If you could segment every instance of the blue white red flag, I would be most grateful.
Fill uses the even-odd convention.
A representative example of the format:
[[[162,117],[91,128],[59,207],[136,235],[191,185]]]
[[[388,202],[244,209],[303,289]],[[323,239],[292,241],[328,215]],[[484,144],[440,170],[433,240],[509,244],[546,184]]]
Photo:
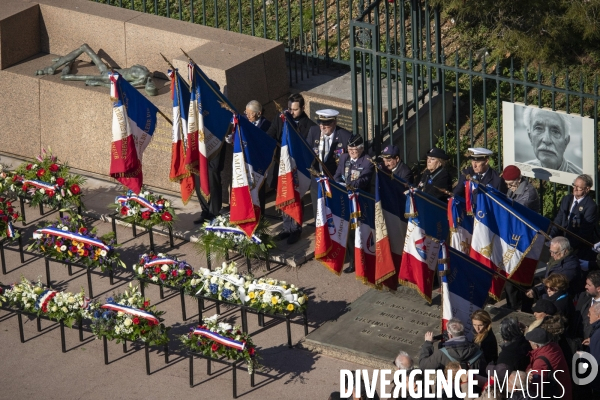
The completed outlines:
[[[349,204],[350,210],[350,227],[355,230],[354,242],[353,246],[356,278],[360,280],[365,284],[372,286],[376,286],[375,271],[376,273],[376,243],[375,216],[374,212],[375,203],[373,198],[365,192],[361,191],[348,191]]]
[[[192,173],[198,173],[198,165],[197,130],[192,132],[188,132],[188,123],[192,126],[194,125],[188,117],[188,113],[190,108],[190,92],[188,86],[177,71],[168,70],[168,74],[171,79],[171,93],[173,104],[172,148],[171,167],[169,177],[171,181],[180,183],[180,188],[183,204],[187,204],[194,191],[194,181]]]
[[[282,113],[281,117],[283,121],[281,152],[278,179],[276,203],[276,207],[280,209],[292,218],[301,226],[303,222],[303,207],[301,200],[310,187],[311,177],[308,171],[312,164],[315,158],[315,154],[305,141],[300,135],[286,116]]]
[[[114,101],[113,108],[112,134],[110,176],[136,193],[140,192],[143,184],[142,161],[143,152],[150,142],[156,127],[158,109],[137,90],[117,73],[111,73],[109,77],[111,84],[111,97]]]
[[[319,180],[318,191],[318,199],[316,220],[315,245],[315,258],[325,265],[329,269],[338,275],[340,274],[345,260],[346,248],[348,238],[350,210],[349,210],[346,190],[338,184],[334,182],[328,182],[328,178],[315,178]],[[328,194],[325,189],[327,186],[327,182],[331,192]]]
[[[446,329],[446,323],[453,317],[460,319],[465,325],[466,335],[471,340],[473,335],[470,315],[477,310],[483,308],[488,297],[488,289],[492,280],[492,271],[483,265],[454,249],[448,247],[442,241],[440,249],[438,269],[440,277],[440,283],[442,294],[442,330]]]
[[[232,188],[230,198],[230,222],[237,225],[245,232],[248,237],[252,237],[260,220],[260,211],[259,190],[265,182],[266,173],[272,163],[277,145],[276,141],[246,119],[234,117],[233,157],[232,174]]]
[[[386,214],[383,208],[380,193],[379,176],[381,175],[376,170],[375,202],[373,219],[368,219],[374,223],[375,239],[375,252],[376,256],[375,265],[375,275],[374,280],[376,285],[388,282],[385,286],[392,290],[396,290],[398,269],[396,267],[392,256],[390,240],[388,233],[387,224],[385,217]],[[365,218],[369,217],[371,208],[365,211]],[[393,231],[395,232],[399,227],[397,224]]]
[[[404,216],[405,212],[406,197],[405,192],[408,188],[397,180],[384,173],[378,171],[376,181],[377,187],[376,191],[379,196],[379,201],[382,211],[383,219],[385,222],[385,226],[388,232],[393,232],[388,238],[391,254],[396,272],[396,277],[400,267],[404,246],[407,222],[407,218]],[[388,282],[390,287],[396,288],[397,284],[397,278],[394,282]]]
[[[477,204],[470,256],[489,268],[518,283],[526,285],[531,284],[544,243],[545,239],[539,227],[515,210],[505,205],[501,198],[480,185],[478,189]],[[490,290],[490,295],[499,300],[505,280],[497,277],[493,280]]]
[[[473,216],[467,213],[465,200],[457,196],[453,196],[448,201],[447,217],[449,224],[450,238],[449,243],[451,247],[467,255],[470,253],[471,241],[473,230],[473,225],[474,221]]]
[[[434,274],[437,269],[439,248],[439,241],[426,233],[426,231],[420,222],[419,211],[415,206],[414,195],[415,189],[411,188],[408,193],[406,204],[406,210],[405,215],[409,216],[401,265],[399,276],[399,283],[405,286],[411,287],[417,290],[422,297],[431,303]]]

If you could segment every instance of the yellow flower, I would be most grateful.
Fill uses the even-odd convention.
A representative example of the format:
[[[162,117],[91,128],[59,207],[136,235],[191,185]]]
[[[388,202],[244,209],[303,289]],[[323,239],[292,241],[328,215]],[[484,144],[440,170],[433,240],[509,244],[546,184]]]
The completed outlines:
[[[45,247],[44,246],[40,246],[41,250],[44,251],[45,251]]]
[[[273,305],[277,304],[278,300],[277,297],[273,296],[271,299],[271,301]]]
[[[78,242],[74,240],[72,240],[72,246],[77,246],[78,244]]]
[[[248,296],[252,299],[256,298],[255,297],[255,293],[254,292],[250,292]]]
[[[101,252],[101,249],[96,249],[95,253],[97,257],[98,256],[99,256]]]
[[[55,250],[60,253],[61,252],[60,247],[61,246],[55,246]]]
[[[259,294],[259,296],[262,296],[264,293],[264,291],[260,291]]]
[[[283,287],[282,285],[283,289],[287,289],[287,285],[283,285]]]
[[[294,309],[294,305],[292,304],[288,304],[287,309],[289,311],[293,311]]]
[[[72,252],[69,250],[68,253],[69,256],[73,256]]]
[[[85,246],[84,245],[83,243],[78,243],[77,247],[79,248],[77,249],[81,249]]]
[[[84,252],[84,249],[80,248],[78,251],[78,254],[81,256],[83,256]]]

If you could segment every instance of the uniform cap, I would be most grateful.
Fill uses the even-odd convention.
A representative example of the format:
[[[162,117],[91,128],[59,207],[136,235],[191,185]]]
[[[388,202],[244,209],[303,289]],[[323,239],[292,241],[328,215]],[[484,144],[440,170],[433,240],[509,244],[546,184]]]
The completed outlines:
[[[521,175],[521,170],[517,167],[513,165],[509,165],[503,170],[502,177],[505,181],[510,181],[517,180]]]
[[[364,144],[364,141],[361,135],[357,134],[355,134],[349,139],[348,143],[348,147],[358,147]]]
[[[447,160],[450,158],[449,157],[444,150],[437,148],[433,147],[435,148],[431,148],[427,153],[427,156],[430,157],[438,158],[443,160]]]
[[[331,109],[322,109],[324,110],[320,110],[316,111],[317,117],[317,121],[328,121],[333,120],[339,115],[339,111]]]
[[[494,153],[490,150],[485,148],[479,147],[475,148],[468,148],[469,156],[470,159],[480,159],[487,158],[493,154]]]
[[[381,156],[384,158],[398,157],[400,153],[398,147],[393,145],[388,145],[390,146],[386,146],[382,152]]]

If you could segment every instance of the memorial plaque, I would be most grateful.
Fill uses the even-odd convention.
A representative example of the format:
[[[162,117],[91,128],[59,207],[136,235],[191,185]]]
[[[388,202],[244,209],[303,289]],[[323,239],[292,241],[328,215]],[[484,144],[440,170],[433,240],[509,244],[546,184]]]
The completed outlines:
[[[329,321],[307,336],[302,346],[311,350],[318,351],[331,356],[376,368],[392,368],[391,363],[401,349],[412,356],[416,365],[426,331],[431,331],[436,335],[441,334],[442,320],[439,294],[434,290],[433,304],[429,305],[415,290],[400,286],[396,293],[374,290],[370,290],[350,305],[347,312],[335,320]],[[533,316],[503,308],[490,307],[485,307],[492,317],[493,332],[497,337],[498,344],[502,343],[499,326],[501,320],[507,316],[515,316],[526,325],[533,321]]]
[[[351,132],[353,128],[353,121],[352,110],[350,109],[335,107],[335,108],[330,105],[314,101],[311,101],[310,106],[310,117],[313,121],[317,122],[317,115],[315,111],[325,109],[334,109],[340,112],[337,118],[337,125]],[[358,133],[362,135],[362,129],[360,126]]]

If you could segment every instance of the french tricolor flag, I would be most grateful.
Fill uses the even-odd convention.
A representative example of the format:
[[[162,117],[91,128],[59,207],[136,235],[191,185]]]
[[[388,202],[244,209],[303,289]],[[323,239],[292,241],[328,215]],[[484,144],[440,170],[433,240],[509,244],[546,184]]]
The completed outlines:
[[[391,290],[396,290],[398,285],[398,274],[401,264],[407,226],[407,220],[404,215],[405,211],[406,197],[405,191],[407,187],[397,179],[385,173],[378,171],[376,181],[376,191],[382,211],[382,215],[387,232],[393,232],[393,235],[388,235],[387,238],[395,271],[394,275],[381,283]]]
[[[391,243],[387,228],[386,213],[383,207],[380,194],[379,177],[380,173],[376,170],[375,203],[374,211],[375,241],[376,262],[375,267],[375,284],[380,284],[391,278],[395,278],[398,272],[392,256]],[[398,229],[399,225],[396,225],[393,230],[394,233]],[[390,289],[395,290],[397,286],[393,285]],[[398,279],[393,280],[397,282]]]
[[[315,158],[315,154],[305,141],[299,134],[285,114],[281,115],[283,123],[281,153],[278,177],[276,204],[276,208],[280,209],[292,218],[301,226],[303,222],[303,208],[301,199],[310,187],[311,177],[308,171]]]
[[[315,244],[315,258],[325,265],[329,269],[336,274],[340,274],[345,260],[346,248],[348,236],[350,212],[347,203],[347,191],[334,182],[328,182],[328,178],[319,178],[318,193],[318,199],[316,221]],[[326,192],[327,184],[331,192]]]
[[[111,89],[111,97],[114,101],[113,110],[111,155],[110,176],[114,178],[134,192],[139,194],[143,183],[142,162],[143,152],[150,142],[156,127],[158,109],[136,89],[116,72],[109,74]]]
[[[364,283],[370,285],[375,286],[376,249],[376,240],[374,226],[374,199],[363,192],[355,191],[349,191],[348,194],[351,213],[351,229],[353,226],[355,230],[354,251],[356,277]]]
[[[473,228],[473,216],[467,214],[465,200],[457,196],[453,196],[448,200],[447,215],[449,223],[450,237],[450,247],[468,255],[470,251]]]
[[[230,222],[236,224],[246,233],[248,237],[252,237],[261,217],[260,212],[259,191],[265,180],[267,171],[272,164],[277,144],[273,139],[246,119],[234,117],[233,159],[232,170],[232,188],[230,198]]]
[[[194,191],[194,181],[192,173],[197,173],[198,160],[189,164],[187,158],[197,153],[197,132],[188,133],[188,123],[192,124],[188,116],[190,92],[188,87],[178,72],[169,70],[168,74],[171,79],[171,92],[173,103],[172,149],[170,180],[176,182],[180,183],[181,194],[184,205],[188,202]],[[194,135],[196,139],[194,143]]]
[[[219,140],[205,127],[204,120],[204,113],[202,105],[202,85],[198,83],[201,78],[194,73],[196,66],[192,63],[188,63],[188,69],[189,79],[192,89],[190,94],[189,111],[190,118],[189,123],[188,130],[191,134],[190,139],[194,141],[194,152],[189,155],[189,163],[194,166],[199,176],[200,192],[206,201],[210,200],[209,167],[209,158],[207,149],[209,146],[214,149],[219,149],[223,142]],[[224,128],[230,124],[224,122]]]
[[[470,253],[471,257],[494,271],[522,284],[531,284],[544,243],[545,239],[539,228],[525,216],[505,205],[500,197],[494,193],[479,185],[477,197],[477,206]],[[504,285],[505,280],[497,278],[493,280],[489,290],[492,297],[499,299]]]
[[[419,213],[414,200],[412,200],[414,189],[410,188],[406,202],[406,214],[409,218],[405,240],[404,249],[399,276],[399,283],[405,286],[411,287],[417,290],[422,297],[431,303],[434,274],[437,269],[439,248],[439,240],[427,235],[419,220]]]
[[[467,337],[472,340],[473,334],[470,315],[478,309],[483,308],[488,297],[488,288],[492,280],[492,272],[486,267],[455,249],[447,247],[446,243],[442,242],[440,246],[438,269],[442,295],[442,329],[446,330],[447,321],[454,317],[458,318],[464,323]]]

